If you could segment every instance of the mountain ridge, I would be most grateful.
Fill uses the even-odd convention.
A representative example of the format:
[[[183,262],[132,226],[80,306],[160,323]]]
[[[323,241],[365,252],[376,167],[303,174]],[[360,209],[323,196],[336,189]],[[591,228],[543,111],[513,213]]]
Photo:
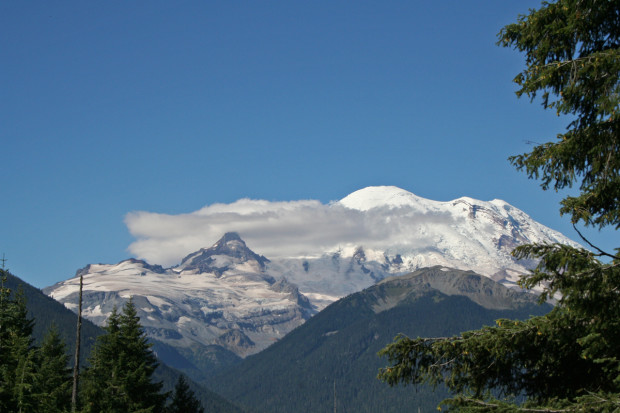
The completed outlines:
[[[438,267],[422,269],[406,276],[389,278],[362,291],[348,296],[332,304],[269,348],[216,375],[205,383],[213,390],[259,412],[301,412],[330,411],[336,406],[339,411],[372,412],[434,411],[440,401],[449,395],[442,386],[434,389],[421,385],[413,389],[407,386],[391,387],[376,380],[377,370],[388,362],[378,357],[376,353],[400,333],[413,337],[444,337],[493,324],[497,318],[523,319],[548,312],[551,308],[549,304],[538,305],[536,296],[508,288],[486,277],[467,271]],[[386,300],[395,304],[388,308],[379,308]],[[503,297],[501,306],[496,301],[498,296]]]
[[[184,265],[166,269],[134,259],[124,260],[115,265],[91,264],[77,271],[75,277],[43,289],[46,294],[63,303],[68,308],[76,312],[79,293],[79,277],[83,276],[83,316],[102,326],[114,308],[120,308],[131,296],[144,328],[149,337],[177,350],[180,356],[167,351],[182,366],[181,356],[200,368],[216,368],[223,358],[235,364],[235,357],[243,357],[260,351],[309,318],[317,311],[299,289],[284,278],[276,279],[262,269],[266,259],[251,251],[237,234],[227,233],[213,247],[200,250],[186,258]],[[195,374],[191,369],[186,369],[187,374]]]
[[[234,363],[235,357],[243,358],[265,349],[334,301],[394,276],[400,277],[427,267],[440,272],[447,268],[472,271],[516,289],[517,278],[534,266],[535,262],[515,260],[510,254],[511,249],[526,242],[565,242],[577,245],[560,234],[534,221],[525,213],[500,200],[485,202],[464,197],[448,202],[425,200],[397,187],[369,187],[349,195],[329,207],[365,213],[364,218],[387,232],[394,231],[393,244],[378,248],[360,245],[347,245],[334,251],[325,251],[322,255],[293,258],[269,258],[252,251],[238,232],[228,231],[210,247],[187,254],[180,264],[167,268],[138,259],[128,259],[116,264],[91,264],[77,271],[76,276],[44,289],[45,293],[64,303],[66,307],[76,311],[80,275],[84,276],[84,316],[97,324],[103,324],[114,306],[120,307],[132,295],[145,329],[150,337],[174,348],[189,361],[206,369],[222,366],[219,356]],[[461,287],[444,281],[442,291],[448,295]],[[389,311],[391,303],[384,303],[383,307]],[[404,224],[406,231],[395,228]],[[438,288],[437,281],[428,287]],[[495,305],[488,300],[482,304]]]

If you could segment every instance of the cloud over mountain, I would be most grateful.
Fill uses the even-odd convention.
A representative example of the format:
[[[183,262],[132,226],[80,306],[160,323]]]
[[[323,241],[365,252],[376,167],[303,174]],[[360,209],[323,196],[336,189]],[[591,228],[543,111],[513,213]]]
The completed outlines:
[[[463,267],[488,275],[507,268],[524,268],[511,257],[511,250],[519,244],[537,242],[556,242],[577,245],[561,234],[534,221],[524,212],[501,200],[481,201],[466,197],[444,202],[425,199],[405,190],[391,186],[361,188],[337,202],[325,204],[315,200],[305,200],[284,202],[244,199],[228,204],[213,204],[188,214],[170,215],[141,211],[128,213],[125,219],[127,227],[136,240],[128,247],[131,253],[152,263],[167,266],[175,265],[187,254],[211,245],[227,232],[237,232],[252,250],[271,259],[294,257],[316,257],[327,252],[341,250],[349,257],[358,246],[394,256],[398,254],[408,258],[416,268],[430,263]]]
[[[137,240],[129,246],[129,252],[152,263],[171,265],[178,263],[183,256],[200,248],[211,245],[226,232],[238,232],[253,250],[270,258],[317,255],[335,249],[361,245],[368,247],[402,246],[410,248],[428,243],[424,235],[416,230],[421,222],[443,224],[454,223],[454,217],[442,211],[424,211],[407,204],[384,204],[362,209],[340,202],[325,204],[315,200],[306,200],[283,202],[273,202],[262,200],[242,199],[229,204],[211,204],[191,213],[172,215],[142,211],[132,212],[126,215],[125,222],[130,232]],[[408,194],[408,192],[392,187],[386,187]]]

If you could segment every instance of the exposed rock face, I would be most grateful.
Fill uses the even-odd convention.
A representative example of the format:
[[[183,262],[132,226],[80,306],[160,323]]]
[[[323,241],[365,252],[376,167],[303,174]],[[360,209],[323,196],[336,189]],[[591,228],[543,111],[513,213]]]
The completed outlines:
[[[411,291],[422,292],[436,290],[449,296],[454,295],[465,296],[482,307],[494,310],[513,310],[528,305],[536,305],[538,298],[533,294],[527,294],[519,290],[508,288],[486,277],[481,276],[471,271],[465,271],[438,266],[423,269],[398,277],[390,277],[378,283],[377,287],[385,286],[384,292],[389,290],[389,293],[377,298],[377,302],[374,307],[375,312],[385,311],[399,304],[399,302],[407,298]]]
[[[229,349],[234,349],[236,353],[242,353],[255,346],[255,343],[246,335],[240,330],[229,330],[216,339],[216,344]]]
[[[194,271],[201,273],[212,273],[218,276],[231,269],[236,265],[244,263],[254,264],[256,266],[255,270],[262,271],[265,267],[265,263],[270,262],[267,258],[258,255],[249,249],[237,233],[229,232],[224,235],[218,242],[211,247],[206,249],[202,249],[186,256],[175,270]]]

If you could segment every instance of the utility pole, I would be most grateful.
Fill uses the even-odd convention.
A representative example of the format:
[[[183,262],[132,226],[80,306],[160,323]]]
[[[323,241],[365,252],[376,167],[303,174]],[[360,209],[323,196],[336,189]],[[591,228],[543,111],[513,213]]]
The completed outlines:
[[[5,290],[4,283],[6,278],[7,278],[5,270],[5,265],[6,259],[4,254],[3,252],[2,259],[2,272],[0,275],[0,307],[2,307],[5,295]],[[2,344],[1,339],[1,335],[0,337],[0,348]],[[0,330],[2,326],[3,325],[0,325]]]
[[[333,390],[334,398],[333,396],[334,402],[334,413],[337,413],[337,406],[336,389],[336,381],[334,378],[333,386]]]
[[[78,309],[77,327],[76,338],[75,356],[74,363],[73,379],[72,400],[72,407],[71,411],[74,413],[77,411],[77,394],[78,390],[79,368],[80,348],[81,328],[82,318],[81,320],[82,308],[82,302],[83,280],[83,274],[80,274],[79,300]]]

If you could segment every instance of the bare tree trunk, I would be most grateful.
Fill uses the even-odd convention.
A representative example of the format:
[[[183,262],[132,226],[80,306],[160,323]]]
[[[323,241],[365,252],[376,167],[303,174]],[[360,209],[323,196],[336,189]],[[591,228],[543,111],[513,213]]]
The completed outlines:
[[[83,275],[80,275],[79,301],[78,308],[77,330],[76,335],[75,357],[74,362],[73,381],[72,400],[72,406],[71,411],[74,413],[77,411],[77,393],[78,389],[79,369],[80,349],[82,316],[81,318],[82,310],[82,301],[83,279]]]

